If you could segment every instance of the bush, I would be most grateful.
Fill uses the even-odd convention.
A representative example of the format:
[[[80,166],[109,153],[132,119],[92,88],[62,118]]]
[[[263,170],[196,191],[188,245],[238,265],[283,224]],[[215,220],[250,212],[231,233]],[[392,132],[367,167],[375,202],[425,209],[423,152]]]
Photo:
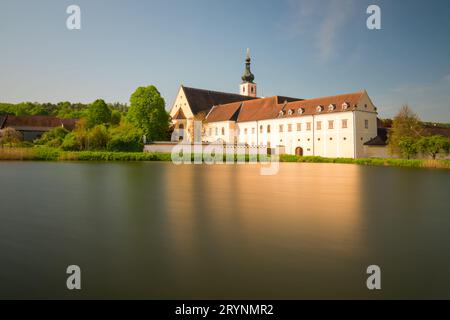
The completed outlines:
[[[0,130],[0,146],[2,146],[7,145],[12,146],[21,142],[22,138],[22,137],[21,133],[12,128],[6,128],[2,130]]]
[[[109,135],[107,128],[103,125],[99,125],[90,130],[88,134],[87,149],[92,150],[102,150],[106,149],[107,146],[109,141],[110,140]]]
[[[36,140],[34,144],[41,145],[46,145],[50,147],[60,147],[64,140],[66,135],[69,133],[65,128],[61,127],[57,127],[43,134],[41,138]]]
[[[81,146],[79,141],[78,140],[77,136],[74,132],[67,134],[62,144],[61,145],[61,149],[65,151],[77,151],[81,150]]]
[[[107,150],[111,151],[122,152],[142,152],[144,146],[142,138],[143,134],[142,130],[136,129],[133,125],[124,122],[119,126],[115,128],[110,130],[110,140],[107,145]]]

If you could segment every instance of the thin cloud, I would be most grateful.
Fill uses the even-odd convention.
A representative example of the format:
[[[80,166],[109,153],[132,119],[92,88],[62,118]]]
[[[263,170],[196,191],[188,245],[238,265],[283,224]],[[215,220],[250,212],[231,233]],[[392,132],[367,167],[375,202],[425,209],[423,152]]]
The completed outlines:
[[[330,59],[336,50],[336,43],[340,32],[350,18],[354,1],[352,0],[331,0],[328,5],[326,16],[325,16],[317,36],[317,46],[319,50],[321,60],[326,61]]]
[[[332,58],[337,51],[337,44],[343,28],[351,18],[355,4],[355,0],[332,0],[320,1],[314,0],[294,1],[289,1],[290,13],[290,17],[288,23],[284,22],[284,31],[293,38],[301,37],[307,34],[311,35],[314,46],[318,53],[318,57],[323,63]]]

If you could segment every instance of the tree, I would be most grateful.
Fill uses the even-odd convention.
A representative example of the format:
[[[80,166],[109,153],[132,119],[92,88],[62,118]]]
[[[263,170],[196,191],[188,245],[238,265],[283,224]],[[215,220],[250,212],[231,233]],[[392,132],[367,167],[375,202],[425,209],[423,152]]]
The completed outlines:
[[[417,142],[414,138],[408,137],[404,137],[400,139],[398,144],[399,150],[402,156],[408,159],[409,159],[418,153],[418,146]]]
[[[417,140],[421,137],[423,131],[422,126],[418,117],[409,107],[408,105],[404,105],[394,119],[392,123],[392,127],[389,133],[388,140],[388,146],[391,153],[400,153],[399,143],[402,138],[408,137]]]
[[[22,140],[22,136],[21,133],[12,128],[6,128],[1,130],[0,131],[0,143],[1,147],[2,147],[7,144],[11,146],[16,143],[18,143]]]
[[[98,125],[106,124],[110,123],[111,119],[111,111],[105,101],[101,99],[99,99],[94,102],[93,102],[88,111],[87,116],[87,124],[90,128],[95,126]]]
[[[139,87],[132,95],[130,99],[131,104],[128,113],[128,120],[135,126],[143,131],[148,141],[163,140],[167,139],[169,128],[169,116],[165,109],[165,102],[164,100],[155,86],[149,86],[145,87]]]
[[[426,154],[430,155],[435,161],[437,155],[442,152],[447,153],[448,155],[450,148],[450,140],[449,138],[438,135],[433,135],[435,136],[429,136],[421,138],[418,142],[419,150],[425,154]]]

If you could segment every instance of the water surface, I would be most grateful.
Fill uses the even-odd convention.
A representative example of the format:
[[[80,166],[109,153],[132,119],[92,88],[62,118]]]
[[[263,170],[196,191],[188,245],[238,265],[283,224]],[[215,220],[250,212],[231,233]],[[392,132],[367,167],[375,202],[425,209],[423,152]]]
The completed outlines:
[[[228,299],[369,298],[450,298],[450,172],[443,170],[409,169],[327,164],[281,164],[279,175],[261,177],[258,165],[188,165],[176,166],[170,163],[82,163],[0,162],[0,298],[98,298],[203,299],[224,298]],[[66,267],[74,263],[82,268],[82,291],[70,293],[66,288]],[[382,268],[382,291],[371,292],[366,289],[366,268],[374,263]]]

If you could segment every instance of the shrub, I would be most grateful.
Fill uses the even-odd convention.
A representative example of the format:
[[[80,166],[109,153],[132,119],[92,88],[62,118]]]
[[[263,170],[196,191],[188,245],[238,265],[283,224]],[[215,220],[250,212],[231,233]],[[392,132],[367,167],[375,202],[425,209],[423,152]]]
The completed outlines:
[[[62,144],[61,145],[61,149],[65,151],[77,151],[81,150],[81,146],[76,134],[73,132],[68,134],[67,134]]]
[[[11,146],[18,143],[22,140],[22,136],[21,133],[12,128],[7,128],[0,130],[0,146],[8,145]]]
[[[121,125],[113,129],[110,129],[110,140],[107,146],[107,150],[111,151],[124,152],[142,152],[144,146],[142,138],[143,134],[142,130],[136,128],[129,123],[123,122]]]
[[[63,142],[65,137],[68,133],[68,132],[65,128],[61,127],[57,127],[43,134],[41,138],[36,140],[34,144],[41,145],[46,145],[50,147],[59,147]]]
[[[107,128],[103,125],[99,125],[90,130],[88,134],[87,149],[92,150],[102,150],[106,149],[106,147],[109,141],[109,134]]]

